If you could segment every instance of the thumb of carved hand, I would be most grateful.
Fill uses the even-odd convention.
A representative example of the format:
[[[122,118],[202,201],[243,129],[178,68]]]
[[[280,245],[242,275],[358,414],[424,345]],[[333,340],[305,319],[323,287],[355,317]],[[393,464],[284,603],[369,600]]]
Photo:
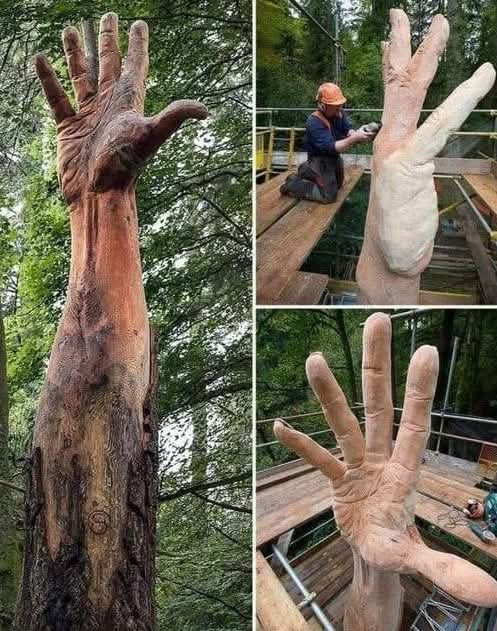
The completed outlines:
[[[408,276],[418,274],[426,264],[431,254],[438,225],[437,198],[433,180],[434,165],[433,159],[443,148],[451,132],[457,130],[482,98],[489,92],[495,81],[495,70],[489,62],[479,68],[470,79],[458,86],[451,94],[424,122],[405,145],[391,154],[377,165],[373,165],[374,185],[372,193],[379,210],[379,231],[380,245],[387,265],[394,272]]]

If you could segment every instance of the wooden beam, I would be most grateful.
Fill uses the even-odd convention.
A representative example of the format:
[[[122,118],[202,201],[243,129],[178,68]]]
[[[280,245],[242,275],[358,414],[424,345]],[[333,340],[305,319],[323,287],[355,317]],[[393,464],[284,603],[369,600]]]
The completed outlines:
[[[429,291],[420,290],[420,304],[425,305],[472,305],[479,304],[481,298],[476,294],[467,294]],[[332,293],[345,293],[358,294],[359,290],[356,281],[348,281],[331,279],[328,283],[328,290]]]
[[[491,173],[484,175],[468,174],[464,176],[464,180],[467,181],[476,193],[490,209],[493,215],[497,215],[497,178]]]
[[[460,218],[464,226],[466,241],[471,252],[476,267],[485,304],[497,304],[497,275],[491,258],[487,252],[476,226],[472,211],[467,204],[462,204],[457,211]]]
[[[310,631],[304,618],[265,559],[259,549],[256,553],[256,611],[257,621],[262,631]]]
[[[435,171],[436,174],[454,175],[467,174],[489,174],[491,171],[491,159],[451,158],[444,158],[438,157],[434,159]],[[371,166],[372,156],[360,154],[343,154],[344,162],[346,166],[350,166],[355,165],[363,167],[365,169],[370,170]]]

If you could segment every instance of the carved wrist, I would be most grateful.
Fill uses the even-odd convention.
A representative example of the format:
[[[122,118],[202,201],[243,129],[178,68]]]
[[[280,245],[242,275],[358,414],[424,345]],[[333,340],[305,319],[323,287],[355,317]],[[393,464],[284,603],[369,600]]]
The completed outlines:
[[[400,625],[402,614],[403,590],[400,583],[400,576],[397,572],[382,571],[367,564],[356,549],[352,548],[354,561],[354,574],[344,620],[344,631],[351,631],[397,631]]]

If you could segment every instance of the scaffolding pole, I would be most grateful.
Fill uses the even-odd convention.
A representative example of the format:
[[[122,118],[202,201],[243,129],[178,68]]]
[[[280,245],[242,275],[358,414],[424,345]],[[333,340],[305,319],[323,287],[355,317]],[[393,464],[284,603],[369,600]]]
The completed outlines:
[[[444,418],[445,412],[448,407],[450,391],[454,370],[457,353],[460,339],[459,337],[455,336],[454,341],[449,369],[449,373],[447,381],[446,389],[444,397],[443,408],[441,411],[440,433],[437,440],[436,452],[439,453],[440,444],[441,440],[441,434],[443,433],[444,425]]]
[[[331,624],[320,607],[315,601],[316,594],[309,592],[291,566],[288,560],[274,543],[272,547],[273,552],[291,579],[305,599],[302,604],[310,606],[321,625],[325,631],[336,631],[335,627]]]

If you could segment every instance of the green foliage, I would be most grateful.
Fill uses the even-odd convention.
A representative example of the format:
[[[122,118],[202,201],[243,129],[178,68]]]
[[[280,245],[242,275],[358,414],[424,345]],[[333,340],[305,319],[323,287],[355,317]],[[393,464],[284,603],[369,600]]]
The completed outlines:
[[[305,361],[310,351],[322,351],[350,404],[363,402],[361,391],[362,324],[371,312],[361,309],[343,310],[345,336],[340,327],[340,314],[335,311],[321,310],[297,310],[257,311],[257,399],[256,418],[260,420],[319,412],[320,408],[309,387],[305,375]],[[416,315],[415,348],[427,344],[437,346],[440,358],[440,371],[434,409],[439,410],[443,407],[454,340],[458,337],[460,344],[449,394],[447,411],[493,418],[497,418],[497,403],[495,397],[497,382],[495,367],[497,360],[496,338],[497,326],[491,312],[483,310],[432,310]],[[413,321],[409,318],[392,319],[393,339],[393,399],[395,407],[402,407],[411,349]],[[478,440],[496,441],[497,433],[490,425],[446,420],[444,431]],[[259,469],[294,459],[296,456],[277,444],[257,449],[257,463]],[[464,441],[452,441],[451,446],[445,438],[441,441],[441,450],[471,460],[478,460],[480,445]],[[327,427],[321,413],[313,416],[292,419],[291,424],[307,433],[324,431]],[[257,424],[257,440],[259,444],[274,441],[272,422]],[[326,433],[315,436],[322,445],[334,445],[334,440]],[[433,416],[433,430],[438,431],[440,420]],[[363,411],[358,407],[355,412],[359,419]],[[435,435],[430,446],[434,447],[437,440]],[[352,359],[351,365],[347,360],[348,351]],[[358,394],[358,402],[354,395],[355,389]]]
[[[400,2],[389,0],[356,0],[351,3],[321,0],[306,0],[303,5],[331,35],[335,36],[334,15],[339,15],[339,39],[346,52],[346,57],[339,81],[351,108],[383,107],[380,42],[389,37],[389,9],[395,7],[404,9],[410,20],[413,52],[417,48],[428,30],[435,13],[445,12],[450,24],[451,36],[436,76],[428,92],[424,107],[431,108],[438,106],[458,84],[468,78],[481,62],[497,63],[497,51],[494,34],[497,28],[496,6],[494,0],[456,0],[420,2],[416,0],[404,0]],[[324,81],[336,81],[335,60],[332,43],[307,17],[292,9],[285,3],[266,0],[257,0],[257,88],[256,99],[258,107],[313,107],[317,86]],[[278,112],[272,124],[304,126],[306,114],[300,111],[299,116],[287,112]],[[494,107],[497,97],[497,89],[495,86],[479,107]],[[258,117],[258,125],[265,123],[262,115]]]
[[[70,257],[69,216],[59,191],[55,168],[55,127],[31,70],[31,54],[44,51],[54,63],[65,88],[71,93],[60,40],[61,28],[114,10],[120,17],[121,50],[126,53],[128,29],[134,19],[145,18],[150,28],[150,61],[146,113],[156,113],[174,99],[197,98],[207,105],[211,116],[204,122],[187,124],[165,145],[140,178],[137,192],[143,273],[148,307],[159,344],[159,389],[157,403],[160,445],[161,506],[158,523],[157,606],[160,630],[193,629],[245,630],[250,628],[251,576],[245,571],[251,564],[250,469],[251,337],[250,315],[251,237],[251,43],[251,2],[234,0],[183,2],[109,0],[90,4],[60,1],[0,6],[0,20],[5,27],[4,68],[0,72],[0,102],[10,104],[0,108],[0,162],[5,167],[0,175],[0,208],[0,245],[11,254],[0,262],[3,303],[8,306],[7,329],[8,375],[11,394],[10,446],[12,459],[23,457],[28,447],[38,398],[58,320],[64,305]],[[2,78],[2,73],[18,83],[14,92]],[[15,121],[7,112],[16,111]]]

